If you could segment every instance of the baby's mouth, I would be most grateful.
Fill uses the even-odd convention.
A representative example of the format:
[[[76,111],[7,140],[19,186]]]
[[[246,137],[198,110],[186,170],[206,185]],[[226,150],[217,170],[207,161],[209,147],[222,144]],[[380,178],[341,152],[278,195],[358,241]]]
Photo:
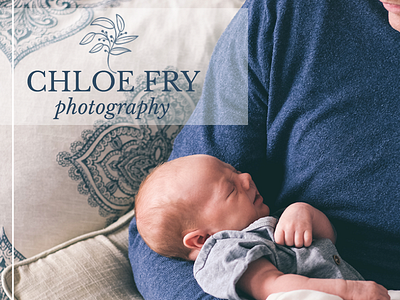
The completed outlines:
[[[254,206],[258,200],[261,199],[261,202],[262,200],[263,202],[262,197],[259,193],[258,190],[255,195],[255,197],[253,202]]]

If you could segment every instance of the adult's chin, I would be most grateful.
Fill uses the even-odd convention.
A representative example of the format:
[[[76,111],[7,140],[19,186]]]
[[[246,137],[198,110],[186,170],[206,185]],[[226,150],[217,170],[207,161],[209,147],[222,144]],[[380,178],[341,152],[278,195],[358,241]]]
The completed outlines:
[[[394,12],[389,12],[388,16],[389,18],[389,22],[392,27],[396,30],[400,32],[400,15],[398,14],[392,13]]]

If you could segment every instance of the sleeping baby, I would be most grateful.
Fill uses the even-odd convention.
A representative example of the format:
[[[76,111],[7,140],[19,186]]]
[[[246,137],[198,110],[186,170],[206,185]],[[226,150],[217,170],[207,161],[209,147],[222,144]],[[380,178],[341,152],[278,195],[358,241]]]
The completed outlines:
[[[346,299],[390,299],[387,290],[382,286],[370,281],[364,281],[360,274],[340,257],[334,245],[336,237],[335,232],[328,218],[320,211],[305,203],[295,203],[287,207],[278,219],[270,215],[269,207],[263,203],[263,199],[249,174],[239,172],[229,165],[212,156],[204,155],[194,155],[176,159],[158,167],[142,182],[135,203],[137,226],[139,233],[150,248],[161,255],[195,261],[194,266],[194,275],[200,286],[208,293],[218,298],[235,299],[246,299],[250,297],[263,300],[273,293],[304,289],[320,291]]]

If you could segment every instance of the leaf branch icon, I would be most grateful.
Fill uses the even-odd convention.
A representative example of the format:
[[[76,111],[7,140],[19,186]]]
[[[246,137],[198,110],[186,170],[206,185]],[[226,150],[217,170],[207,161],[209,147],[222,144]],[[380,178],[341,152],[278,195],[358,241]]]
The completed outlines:
[[[138,38],[138,35],[127,35],[127,32],[124,32],[125,28],[125,23],[122,17],[118,14],[116,14],[116,24],[108,18],[104,17],[99,17],[92,21],[91,26],[99,26],[103,28],[100,32],[90,32],[84,36],[84,38],[80,41],[80,45],[86,45],[92,42],[97,35],[97,38],[98,43],[93,46],[89,52],[90,53],[96,53],[102,50],[107,53],[107,63],[108,67],[111,72],[117,73],[111,69],[110,64],[110,56],[118,56],[131,51],[130,49],[120,46],[131,42]],[[111,33],[108,31],[111,30]]]

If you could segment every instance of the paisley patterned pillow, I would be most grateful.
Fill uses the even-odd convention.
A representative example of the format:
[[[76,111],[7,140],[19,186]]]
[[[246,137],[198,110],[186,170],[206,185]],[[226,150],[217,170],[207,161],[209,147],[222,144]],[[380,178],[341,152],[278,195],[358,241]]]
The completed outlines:
[[[2,117],[0,121],[0,133],[6,132],[0,145],[1,182],[0,199],[12,202],[15,210],[14,221],[14,238],[16,247],[27,258],[77,236],[103,228],[113,222],[133,207],[135,194],[141,181],[154,167],[167,159],[172,149],[174,139],[191,114],[200,96],[204,78],[213,49],[220,35],[242,4],[244,0],[161,0],[157,1],[139,0],[71,0],[59,1],[37,0],[17,0],[0,2],[0,81],[2,85]],[[4,226],[7,232],[11,232],[9,210],[1,210],[0,225]]]
[[[2,288],[1,279],[1,274],[6,267],[12,264],[12,245],[8,238],[7,237],[5,231],[3,227],[1,227],[0,230],[0,300],[4,300],[9,299],[5,293]],[[18,262],[25,259],[25,257],[18,252],[18,251],[14,249],[14,263]]]

